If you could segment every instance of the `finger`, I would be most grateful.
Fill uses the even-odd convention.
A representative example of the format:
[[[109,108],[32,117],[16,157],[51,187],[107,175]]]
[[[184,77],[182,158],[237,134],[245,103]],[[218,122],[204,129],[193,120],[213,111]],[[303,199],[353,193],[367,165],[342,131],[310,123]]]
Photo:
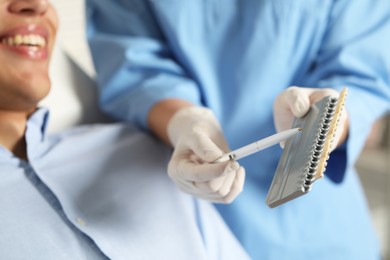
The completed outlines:
[[[286,130],[291,127],[294,117],[298,117],[299,118],[305,115],[309,110],[311,105],[317,102],[327,96],[336,97],[340,96],[336,90],[328,88],[309,88],[297,87],[293,86],[288,88],[283,92],[275,99],[274,106],[274,120],[277,131],[281,131]]]
[[[230,203],[242,192],[245,180],[245,169],[242,167],[240,167],[235,174],[233,174],[235,177],[233,182],[230,188],[230,192],[228,192],[226,196],[221,196],[217,193],[209,194],[200,194],[194,195],[199,198],[200,198],[216,203],[221,203],[225,204]]]
[[[277,103],[281,110],[287,111],[291,111],[295,117],[301,117],[307,113],[311,105],[319,101],[323,98],[329,96],[338,98],[339,94],[336,90],[329,88],[307,88],[291,86],[278,97],[279,101]]]
[[[214,193],[218,195],[221,197],[225,197],[231,191],[232,187],[233,184],[236,178],[237,172],[237,171],[234,172],[232,172],[228,173],[224,181],[222,186]]]
[[[235,172],[230,172],[227,176],[221,177],[214,180],[212,180],[208,182],[202,182],[194,183],[194,184],[198,189],[199,193],[207,194],[209,196],[213,198],[221,198],[225,196],[229,193],[236,176]]]
[[[194,197],[212,202],[221,202],[223,198],[224,197],[218,196],[214,193],[210,194],[202,192],[198,189],[197,188],[197,183],[191,182],[185,182],[179,181],[181,182],[176,183],[177,187],[182,191],[187,194],[194,196]]]
[[[305,95],[299,94],[302,92],[301,88],[295,87],[290,87],[284,91],[276,97],[274,104],[274,120],[276,129],[278,132],[286,130],[290,128],[295,117],[300,117],[304,115],[308,110],[310,108],[310,104],[309,95],[305,94]]]
[[[205,133],[199,131],[198,133],[196,129],[195,128],[192,138],[189,138],[187,144],[190,149],[202,160],[205,162],[212,162],[221,157],[224,153],[222,149],[218,147],[214,141]]]
[[[209,194],[213,194],[220,190],[223,185],[224,185],[225,179],[227,177],[223,176],[222,177],[216,178],[216,179],[205,182],[196,182],[194,183],[195,185],[198,189],[200,193]]]
[[[186,181],[200,182],[204,182],[212,180],[222,176],[226,175],[226,168],[230,167],[233,172],[238,168],[238,163],[229,161],[221,163],[202,163],[200,164],[186,158],[181,158],[177,159],[172,159],[168,165],[168,173],[171,178],[177,178],[182,179]]]
[[[293,115],[299,118],[300,117],[304,116],[308,111],[310,107],[310,99],[309,99],[311,91],[312,90],[308,89],[297,87],[291,87],[286,90],[282,96],[282,100],[281,104],[285,111],[291,111]]]
[[[339,97],[339,93],[334,89],[328,88],[322,88],[318,89],[314,88],[309,88],[307,89],[310,101],[310,104],[313,104],[319,101],[325,97],[329,97],[337,98]]]
[[[246,176],[245,169],[242,167],[240,167],[237,172],[235,180],[233,184],[229,193],[223,198],[222,202],[226,204],[231,203],[243,190],[244,185],[245,181],[245,174]]]
[[[200,191],[201,192],[209,194],[215,194],[218,196],[225,196],[230,190],[230,188],[235,178],[235,174],[238,169],[239,169],[239,165],[238,163],[234,161],[230,161],[229,165],[226,166],[224,172],[223,176],[206,182],[198,182],[194,184],[197,186]]]
[[[211,201],[215,201],[222,198],[220,197],[222,196],[215,194],[217,193],[209,193],[205,192],[198,188],[200,183],[185,181],[180,180],[180,181],[175,182],[177,186],[180,190],[197,198],[205,199],[206,200]]]

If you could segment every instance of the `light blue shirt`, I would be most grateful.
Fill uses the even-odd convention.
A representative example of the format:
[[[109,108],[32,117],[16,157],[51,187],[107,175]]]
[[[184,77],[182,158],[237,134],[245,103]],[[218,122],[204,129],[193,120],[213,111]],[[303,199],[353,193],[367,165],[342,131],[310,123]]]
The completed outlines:
[[[272,111],[274,98],[287,87],[293,85],[311,87],[330,87],[340,90],[347,85],[349,89],[346,106],[349,114],[350,130],[347,144],[332,153],[324,179],[316,183],[309,194],[275,209],[266,208],[265,198],[281,154],[280,148],[276,146],[240,161],[247,171],[244,192],[230,205],[216,205],[235,234],[254,259],[377,259],[380,255],[362,189],[353,167],[373,121],[390,109],[390,1],[386,0],[208,0],[167,0],[149,1],[141,0],[113,1],[87,0],[88,37],[97,73],[102,108],[117,118],[135,123],[146,130],[148,112],[155,103],[165,98],[179,98],[211,108],[219,119],[230,147],[234,149],[275,133]]]
[[[26,135],[29,162],[20,160],[0,146],[0,258],[9,260],[18,259],[161,259],[249,259],[245,252],[224,223],[215,209],[207,203],[193,199],[177,190],[167,176],[165,166],[169,157],[169,149],[131,127],[120,124],[85,126],[54,135],[45,135],[47,112],[41,108],[29,120]]]

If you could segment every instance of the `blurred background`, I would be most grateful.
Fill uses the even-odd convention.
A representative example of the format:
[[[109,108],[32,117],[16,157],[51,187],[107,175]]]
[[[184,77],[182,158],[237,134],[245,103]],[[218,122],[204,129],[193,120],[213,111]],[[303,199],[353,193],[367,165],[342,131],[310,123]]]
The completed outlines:
[[[52,71],[53,78],[53,87],[68,89],[67,93],[61,93],[61,95],[53,93],[49,100],[44,102],[50,103],[60,98],[62,103],[66,98],[70,102],[75,99],[80,99],[80,93],[84,92],[89,94],[82,98],[82,104],[71,106],[64,106],[63,110],[53,112],[63,115],[52,118],[61,118],[61,122],[55,122],[52,131],[81,122],[95,121],[100,116],[96,111],[96,92],[93,85],[93,79],[95,74],[85,38],[84,1],[76,0],[51,0],[59,14],[61,23],[59,32],[58,43],[59,50],[55,52],[54,67]],[[378,234],[381,244],[384,259],[390,260],[390,147],[390,116],[387,115],[377,122],[373,128],[364,150],[359,159],[356,165],[365,191],[372,216],[374,226]],[[64,77],[77,75],[78,88],[75,89],[74,83],[76,79],[69,80]],[[70,114],[73,118],[67,118]]]
[[[374,225],[380,239],[382,247],[384,259],[389,260],[390,258],[390,175],[390,116],[387,115],[375,124],[367,141],[364,149],[356,165],[367,197]]]

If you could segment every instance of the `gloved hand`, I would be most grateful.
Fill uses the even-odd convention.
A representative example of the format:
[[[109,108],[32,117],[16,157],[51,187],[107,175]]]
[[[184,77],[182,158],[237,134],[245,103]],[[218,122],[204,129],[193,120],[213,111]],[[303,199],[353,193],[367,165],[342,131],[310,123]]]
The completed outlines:
[[[229,151],[228,146],[223,136],[220,125],[211,110],[203,107],[198,107],[193,106],[184,108],[176,112],[168,124],[168,136],[174,148],[173,154],[168,166],[168,173],[170,177],[182,191],[195,196],[209,201],[223,203],[231,203],[239,194],[243,188],[245,176],[245,170],[237,162],[233,161],[218,163],[211,163],[215,160],[222,156],[224,153]]]
[[[336,90],[328,88],[306,88],[293,86],[288,88],[276,97],[274,104],[274,120],[275,126],[278,132],[291,128],[294,116],[299,118],[305,115],[308,111],[311,105],[327,96],[339,97],[339,94]],[[330,151],[332,151],[343,142],[347,131],[348,131],[348,118],[346,110],[343,108]],[[285,143],[280,143],[283,148]]]

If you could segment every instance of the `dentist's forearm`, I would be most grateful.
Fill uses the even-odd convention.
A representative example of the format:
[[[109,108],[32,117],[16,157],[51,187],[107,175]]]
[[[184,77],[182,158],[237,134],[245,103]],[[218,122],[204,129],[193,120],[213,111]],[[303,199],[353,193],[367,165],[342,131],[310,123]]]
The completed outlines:
[[[167,132],[167,127],[170,120],[175,113],[185,107],[192,106],[194,105],[184,100],[178,99],[165,99],[155,104],[150,111],[148,117],[148,126],[151,131],[159,138],[164,142],[171,145]]]

